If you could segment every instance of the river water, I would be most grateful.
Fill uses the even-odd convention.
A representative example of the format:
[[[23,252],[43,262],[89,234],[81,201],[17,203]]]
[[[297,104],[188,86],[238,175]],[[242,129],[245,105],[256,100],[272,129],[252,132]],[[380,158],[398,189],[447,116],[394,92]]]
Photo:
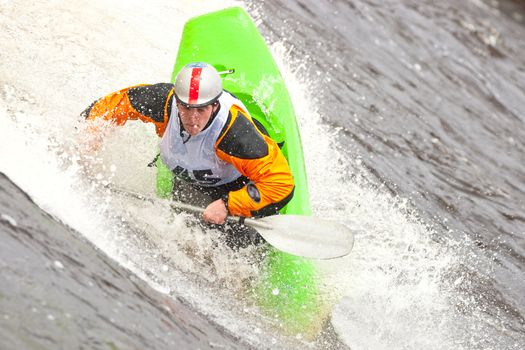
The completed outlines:
[[[184,300],[223,333],[225,345],[233,339],[241,346],[264,348],[441,349],[521,349],[525,347],[525,79],[524,5],[520,2],[462,1],[263,1],[255,4],[229,1],[170,2],[166,1],[31,1],[31,6],[17,1],[4,0],[0,2],[0,169],[43,209],[64,225],[72,228],[119,265],[129,269],[160,293]],[[108,183],[148,195],[153,195],[153,172],[144,166],[154,157],[157,141],[151,127],[131,123],[107,134],[102,151],[89,155],[82,146],[85,139],[77,116],[91,101],[108,92],[137,83],[169,81],[182,26],[190,16],[234,5],[242,6],[254,17],[284,75],[300,122],[312,203],[315,215],[343,222],[357,231],[354,251],[342,260],[316,263],[335,306],[324,333],[312,340],[300,334],[282,334],[274,321],[263,316],[243,293],[243,286],[259,273],[254,251],[234,253],[214,244],[215,232],[197,232],[160,202],[148,203],[106,192],[103,186]],[[26,311],[27,303],[0,310],[3,330],[13,328],[13,313]],[[64,339],[55,319],[40,323],[41,333],[52,339]],[[17,214],[5,212],[1,220],[3,239]],[[3,267],[1,276],[15,286],[28,279],[9,274]],[[52,259],[42,273],[56,274],[58,260]],[[138,348],[141,343],[117,342],[117,348]],[[134,329],[131,334],[147,340],[144,330]],[[3,252],[0,258],[4,266],[12,255]],[[97,322],[96,316],[83,324],[84,329]],[[152,348],[165,346],[151,338]],[[0,303],[9,295],[3,286]],[[35,335],[33,344],[47,345]],[[212,329],[202,331],[218,337]]]

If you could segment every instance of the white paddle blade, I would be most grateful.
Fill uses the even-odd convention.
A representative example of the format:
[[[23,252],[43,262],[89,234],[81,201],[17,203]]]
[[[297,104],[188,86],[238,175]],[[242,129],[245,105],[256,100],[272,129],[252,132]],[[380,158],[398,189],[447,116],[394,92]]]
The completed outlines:
[[[309,258],[324,259],[331,259],[341,257],[347,255],[352,249],[354,240],[353,235],[347,227],[339,223],[320,219],[315,217],[295,215],[276,215],[255,220],[265,225],[257,225],[256,229],[267,242],[278,249],[288,253]]]

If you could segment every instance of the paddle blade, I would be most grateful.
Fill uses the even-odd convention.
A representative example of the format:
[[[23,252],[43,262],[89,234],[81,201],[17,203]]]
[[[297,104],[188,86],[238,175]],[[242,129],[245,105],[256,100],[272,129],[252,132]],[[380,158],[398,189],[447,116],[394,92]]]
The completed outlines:
[[[278,249],[288,253],[309,258],[326,259],[331,259],[341,257],[347,255],[352,249],[354,240],[352,232],[345,226],[336,222],[323,220],[316,217],[295,215],[276,215],[255,220],[264,224],[255,227],[264,239],[270,244]]]

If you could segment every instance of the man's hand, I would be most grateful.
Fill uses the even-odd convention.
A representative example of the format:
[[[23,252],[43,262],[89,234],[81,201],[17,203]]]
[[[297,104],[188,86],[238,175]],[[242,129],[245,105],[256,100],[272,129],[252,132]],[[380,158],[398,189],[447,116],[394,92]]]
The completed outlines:
[[[214,224],[224,224],[228,215],[228,212],[225,204],[221,198],[209,204],[205,210],[203,214],[203,218],[206,222]]]

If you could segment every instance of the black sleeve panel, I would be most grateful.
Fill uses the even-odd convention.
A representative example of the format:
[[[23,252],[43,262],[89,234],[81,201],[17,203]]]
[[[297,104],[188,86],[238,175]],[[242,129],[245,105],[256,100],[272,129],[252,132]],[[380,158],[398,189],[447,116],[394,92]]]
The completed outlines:
[[[249,120],[246,116],[239,112],[232,125],[226,132],[224,137],[219,144],[217,148],[230,155],[242,159],[256,159],[264,157],[268,154],[268,146],[262,135],[258,132],[256,128]]]
[[[138,112],[150,118],[156,122],[164,122],[164,108],[169,95],[173,88],[173,84],[167,83],[160,83],[156,84],[135,87],[128,90],[128,97],[133,108]],[[171,109],[171,102],[168,105],[168,116]]]
[[[252,118],[252,120],[259,130],[260,132],[269,137],[271,137],[270,136],[263,124],[255,118]],[[282,149],[284,145],[284,141],[281,142],[277,144],[280,149]]]
[[[266,129],[261,122],[259,122],[256,118],[252,118],[252,120],[259,130],[262,133],[267,136],[269,136],[269,134]]]

